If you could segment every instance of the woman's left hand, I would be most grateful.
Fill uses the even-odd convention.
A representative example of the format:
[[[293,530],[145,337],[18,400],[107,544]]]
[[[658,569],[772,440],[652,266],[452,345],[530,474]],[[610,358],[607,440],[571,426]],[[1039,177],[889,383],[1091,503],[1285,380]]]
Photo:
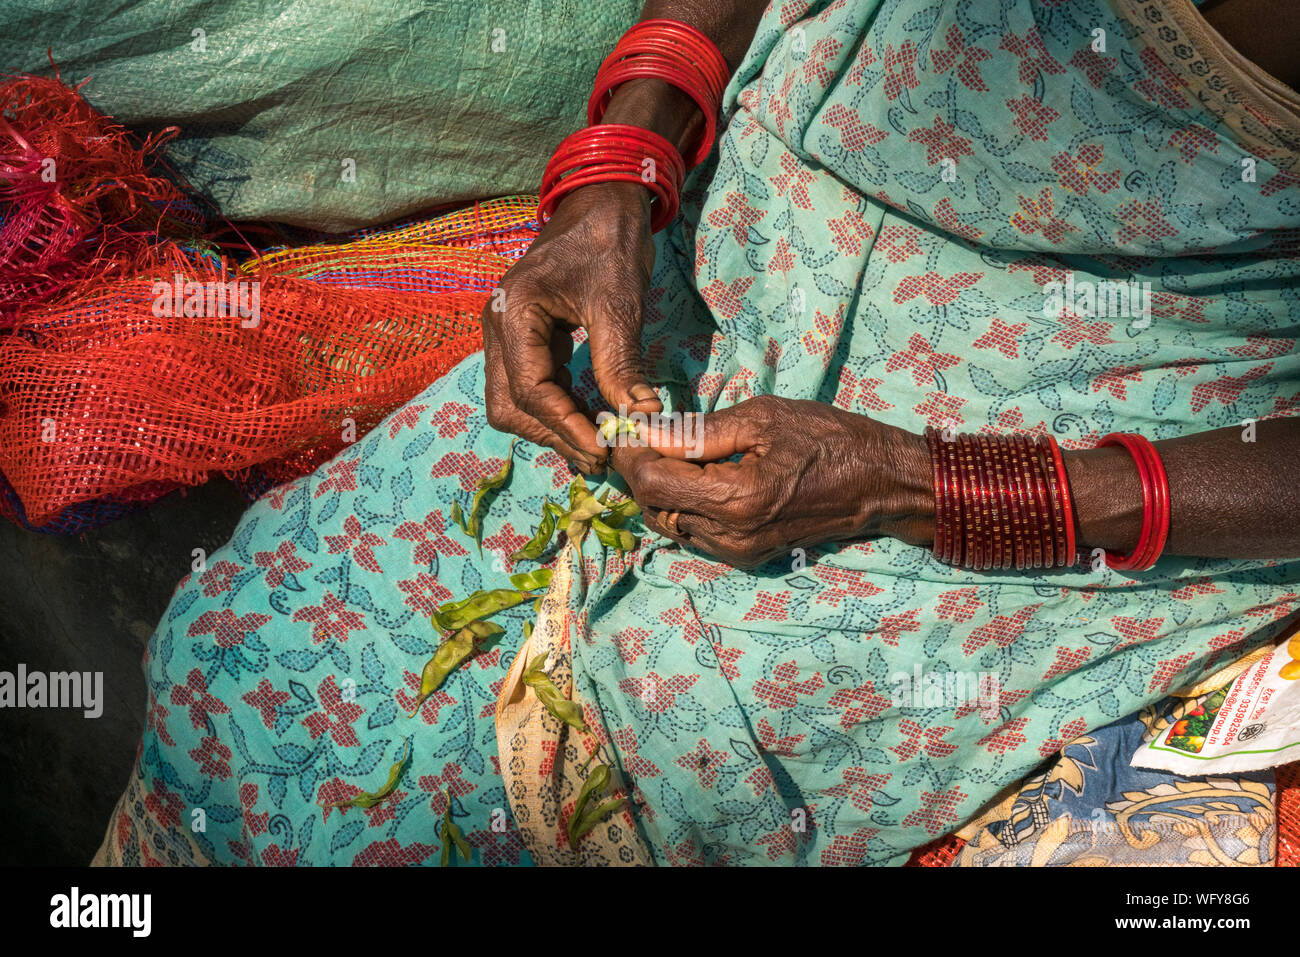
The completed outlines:
[[[928,451],[923,437],[820,402],[758,396],[721,411],[695,416],[695,437],[688,449],[677,438],[649,435],[651,445],[615,447],[612,462],[625,478],[650,528],[684,545],[695,546],[732,565],[748,569],[796,548],[831,541],[888,534],[918,544],[931,540],[933,519],[933,492]]]

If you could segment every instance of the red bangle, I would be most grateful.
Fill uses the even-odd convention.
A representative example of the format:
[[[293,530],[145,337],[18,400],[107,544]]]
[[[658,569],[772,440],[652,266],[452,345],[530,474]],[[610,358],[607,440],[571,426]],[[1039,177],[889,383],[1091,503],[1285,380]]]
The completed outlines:
[[[1018,465],[1015,436],[1003,436],[1003,442],[1005,447],[1003,456],[1004,468],[1008,477],[1008,491],[1014,531],[1014,551],[1015,567],[1020,569],[1034,567],[1030,550],[1030,522],[1024,494],[1025,484]]]
[[[542,193],[549,191],[562,175],[581,165],[605,162],[632,163],[638,176],[643,171],[641,164],[646,159],[665,164],[670,174],[668,179],[679,187],[685,173],[680,154],[666,140],[649,130],[630,125],[610,124],[586,129],[571,135],[557,147],[543,175]],[[651,182],[659,182],[657,174]]]
[[[1121,555],[1111,551],[1106,552],[1107,565],[1118,570],[1146,570],[1154,565],[1162,553],[1168,538],[1171,511],[1167,475],[1157,451],[1152,443],[1143,436],[1125,433],[1110,433],[1098,443],[1098,447],[1121,445],[1131,454],[1137,469],[1143,497],[1143,519],[1138,541],[1132,552],[1127,555]]]
[[[932,553],[940,558],[948,553],[948,536],[952,526],[948,511],[950,504],[943,473],[942,455],[938,445],[937,431],[931,427],[927,427],[924,433],[928,448],[932,471],[932,482],[935,504],[934,538]]]
[[[1052,522],[1052,506],[1046,478],[1036,446],[1036,437],[1026,436],[1024,448],[1024,458],[1027,468],[1032,472],[1035,505],[1040,517],[1039,531],[1039,542],[1042,559],[1040,567],[1048,568],[1054,566],[1054,530]]]
[[[1073,566],[1077,559],[1077,544],[1073,506],[1068,477],[1064,464],[1063,455],[1057,442],[1051,435],[1046,436],[1050,446],[1062,502],[1063,519],[1065,530],[1065,550],[1063,560],[1058,560],[1058,564],[1065,566]]]
[[[1145,447],[1148,458],[1149,471],[1155,484],[1156,495],[1155,508],[1156,526],[1151,539],[1150,551],[1143,567],[1152,567],[1158,561],[1166,546],[1171,525],[1172,506],[1169,488],[1168,477],[1159,454],[1154,445],[1147,440]]]
[[[1027,539],[1027,554],[1030,568],[1041,568],[1044,564],[1043,552],[1044,538],[1044,510],[1040,507],[1037,496],[1036,472],[1032,467],[1027,450],[1030,446],[1030,442],[1023,434],[1014,436],[1013,444],[1015,464],[1022,488],[1022,494],[1028,530]]]
[[[983,452],[979,434],[971,436],[970,450],[973,457],[978,483],[978,494],[982,516],[984,520],[985,542],[983,563],[979,567],[983,570],[990,570],[1001,565],[1001,553],[1002,547],[1000,523],[994,503],[994,486],[990,466]]]
[[[730,71],[717,46],[703,33],[682,22],[665,19],[652,19],[638,23],[628,30],[598,70],[593,92],[588,102],[588,124],[595,125],[599,123],[618,86],[632,79],[653,78],[662,80],[686,93],[702,111],[705,124],[701,137],[690,157],[689,166],[694,167],[704,160],[712,149],[716,131],[716,123]]]
[[[639,127],[617,124],[606,124],[577,131],[565,139],[556,150],[544,172],[538,210],[539,221],[545,222],[551,217],[562,198],[574,189],[599,182],[622,182],[641,183],[653,192],[651,231],[659,231],[674,219],[678,211],[679,193],[685,170],[680,154],[673,145],[657,134]],[[646,178],[646,160],[652,162],[653,176]]]
[[[979,446],[984,455],[984,463],[987,475],[991,484],[995,526],[998,533],[998,547],[993,569],[1006,569],[1012,567],[1014,554],[1013,529],[1008,506],[1009,498],[1001,457],[997,454],[1000,437],[981,434],[976,437]]]
[[[964,566],[978,570],[983,567],[984,556],[985,522],[979,490],[979,480],[969,436],[962,434],[955,438],[963,481],[961,503],[967,522],[966,532],[963,543]]]

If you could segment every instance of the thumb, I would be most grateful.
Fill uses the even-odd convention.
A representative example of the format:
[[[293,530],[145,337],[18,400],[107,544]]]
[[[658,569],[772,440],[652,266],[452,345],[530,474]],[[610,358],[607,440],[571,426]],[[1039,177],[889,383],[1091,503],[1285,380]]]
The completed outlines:
[[[602,309],[586,323],[596,384],[607,403],[616,411],[651,413],[662,411],[662,404],[649,384],[644,370],[641,346],[642,316],[639,296],[620,293],[604,297]]]
[[[685,413],[680,422],[672,421],[667,426],[649,430],[646,439],[650,447],[665,457],[698,460],[709,462],[718,461],[756,450],[761,444],[751,416],[743,403],[721,410],[708,413]]]

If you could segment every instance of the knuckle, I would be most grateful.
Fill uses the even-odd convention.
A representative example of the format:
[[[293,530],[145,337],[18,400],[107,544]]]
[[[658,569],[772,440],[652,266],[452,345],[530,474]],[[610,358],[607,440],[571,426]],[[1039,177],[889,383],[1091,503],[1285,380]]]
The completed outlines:
[[[779,416],[782,410],[783,402],[779,397],[767,394],[754,397],[749,400],[752,410],[762,422],[766,423],[770,422]]]
[[[503,403],[489,398],[486,403],[486,419],[489,426],[498,431],[507,430],[511,417]]]
[[[605,291],[601,296],[598,305],[605,317],[622,326],[633,326],[639,324],[641,319],[641,303],[640,296],[627,289],[617,288]]]

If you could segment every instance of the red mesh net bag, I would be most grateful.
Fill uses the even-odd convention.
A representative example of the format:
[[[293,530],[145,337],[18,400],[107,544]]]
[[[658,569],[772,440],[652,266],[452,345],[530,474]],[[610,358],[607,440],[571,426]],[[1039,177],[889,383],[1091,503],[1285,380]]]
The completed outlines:
[[[537,234],[535,197],[506,198],[310,246],[262,251],[240,265],[226,259],[195,205],[172,182],[149,172],[149,156],[162,140],[135,143],[126,130],[96,112],[58,79],[15,77],[0,82],[0,515],[42,531],[75,532],[106,522],[176,489],[224,471],[255,492],[311,470],[480,347],[479,316],[490,291]]]
[[[78,503],[148,498],[173,487],[204,482],[215,471],[232,472],[259,465],[277,481],[302,474],[340,449],[481,346],[479,315],[491,289],[534,233],[535,202],[522,198],[495,201],[350,243],[277,251],[234,268],[222,262],[192,259],[82,286],[74,297],[23,310],[0,346],[0,468],[22,504],[28,524],[43,525]],[[516,233],[513,249],[501,234]]]
[[[949,867],[965,845],[965,841],[953,834],[936,840],[914,850],[905,865],[911,867]]]

